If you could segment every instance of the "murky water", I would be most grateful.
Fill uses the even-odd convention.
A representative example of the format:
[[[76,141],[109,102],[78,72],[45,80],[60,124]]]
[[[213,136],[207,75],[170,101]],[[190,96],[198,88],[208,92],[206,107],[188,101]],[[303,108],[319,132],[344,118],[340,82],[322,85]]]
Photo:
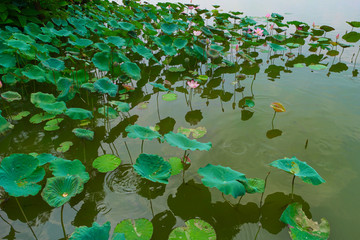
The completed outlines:
[[[314,187],[297,179],[295,183],[296,200],[311,212],[313,220],[319,220],[323,217],[329,221],[331,229],[330,239],[356,239],[358,235],[357,222],[360,198],[358,187],[360,183],[359,143],[360,135],[360,79],[352,74],[354,66],[350,61],[355,49],[344,52],[343,61],[346,71],[334,70],[313,71],[308,68],[292,68],[285,65],[286,57],[273,58],[266,64],[267,54],[261,54],[258,58],[265,59],[257,73],[253,73],[243,65],[240,71],[248,75],[239,85],[233,86],[235,74],[214,73],[208,83],[192,96],[191,105],[186,104],[190,95],[180,92],[186,81],[178,81],[173,87],[178,95],[177,101],[166,102],[161,99],[161,92],[157,106],[157,95],[150,84],[144,85],[148,79],[165,79],[174,82],[182,78],[183,74],[166,72],[158,73],[155,69],[138,84],[146,86],[130,94],[128,101],[132,106],[129,116],[112,120],[109,127],[104,125],[103,119],[96,115],[95,141],[82,141],[76,138],[71,131],[76,125],[71,121],[63,121],[61,132],[45,133],[42,125],[31,125],[26,118],[9,134],[0,138],[0,158],[6,157],[12,153],[53,152],[61,142],[69,140],[75,143],[68,153],[59,156],[69,159],[79,159],[84,162],[91,177],[83,192],[65,205],[65,227],[70,234],[76,226],[89,225],[96,221],[100,223],[111,221],[113,227],[124,218],[146,218],[151,220],[154,226],[153,240],[166,239],[174,227],[184,225],[185,221],[197,217],[209,222],[216,230],[218,239],[254,239],[261,225],[257,239],[290,239],[287,227],[278,220],[290,198],[291,176],[268,166],[273,160],[295,156],[311,165],[327,182]],[[184,183],[181,174],[171,177],[168,185],[152,184],[142,179],[132,170],[130,158],[126,150],[124,141],[128,146],[134,161],[140,153],[141,140],[126,138],[125,126],[135,123],[144,126],[160,125],[160,131],[175,131],[180,127],[206,127],[208,133],[198,141],[212,142],[213,148],[208,152],[195,151],[190,154],[192,165],[186,173]],[[332,25],[340,34],[350,29],[344,21],[357,20],[360,7],[356,1],[322,1],[318,2],[308,1],[302,4],[293,4],[289,1],[274,1],[265,3],[261,1],[223,1],[210,2],[221,5],[224,10],[239,10],[253,16],[261,16],[276,11],[285,15],[287,20],[297,19],[305,22]],[[218,189],[210,189],[202,185],[197,170],[209,163],[230,167],[251,177],[264,178],[271,170],[261,212],[259,208],[260,194],[246,195],[239,206],[233,206],[226,201],[236,202],[227,195],[225,201]],[[60,208],[52,209],[39,196],[19,198],[39,239],[59,239],[63,237],[60,222]],[[2,207],[0,216],[15,227],[16,233],[4,221],[0,221],[0,237],[7,239],[31,239],[31,233],[25,224],[14,199],[10,198]],[[101,154],[116,154],[122,159],[122,165],[114,171],[106,174],[98,173],[91,165],[92,161]],[[174,156],[182,157],[182,151],[165,143],[154,141],[145,141],[144,152],[159,155],[167,159]],[[270,102],[282,102],[288,111],[277,114],[272,127],[273,109],[269,108]],[[246,97],[254,97],[255,108],[243,108],[242,103]],[[338,63],[339,58],[328,58],[329,65]],[[138,102],[148,102],[146,109],[138,108]],[[194,1],[205,7],[209,6],[209,1]],[[77,99],[76,106],[84,105],[81,99]],[[21,110],[25,106],[19,105],[12,110]],[[278,70],[269,70],[270,65]]]

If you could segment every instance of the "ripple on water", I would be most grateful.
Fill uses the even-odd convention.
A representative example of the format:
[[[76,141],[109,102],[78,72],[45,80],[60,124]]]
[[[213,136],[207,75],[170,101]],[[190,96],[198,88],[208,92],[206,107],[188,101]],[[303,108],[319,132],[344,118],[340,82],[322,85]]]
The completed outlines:
[[[122,165],[115,170],[107,174],[105,181],[106,186],[111,192],[122,193],[136,193],[139,183],[140,178],[139,177],[134,171],[131,164],[126,164]]]

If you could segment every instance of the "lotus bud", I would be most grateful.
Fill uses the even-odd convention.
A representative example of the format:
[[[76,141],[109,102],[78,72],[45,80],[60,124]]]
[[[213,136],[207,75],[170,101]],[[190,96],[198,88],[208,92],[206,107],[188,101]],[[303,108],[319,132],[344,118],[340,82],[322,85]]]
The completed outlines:
[[[314,21],[312,25],[313,27],[314,29],[315,27],[315,23]]]
[[[267,15],[266,13],[266,18],[268,18],[268,20],[271,16],[269,12]]]
[[[210,43],[210,39],[208,37],[206,40],[206,44],[209,44]]]
[[[1,89],[3,85],[1,81],[0,82],[0,87]]]
[[[237,43],[236,48],[237,53],[239,50],[239,45]]]
[[[337,41],[339,38],[339,34],[337,34],[336,37]]]

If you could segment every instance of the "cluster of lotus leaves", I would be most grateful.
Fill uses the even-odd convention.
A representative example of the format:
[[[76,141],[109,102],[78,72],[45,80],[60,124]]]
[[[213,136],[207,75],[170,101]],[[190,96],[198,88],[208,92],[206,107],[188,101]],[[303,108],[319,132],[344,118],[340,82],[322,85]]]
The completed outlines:
[[[138,138],[142,140],[151,140],[155,138],[159,138],[162,136],[157,132],[152,130],[148,127],[144,127],[136,124],[134,125],[130,125],[126,127],[125,131],[128,132],[128,137],[133,138]]]
[[[206,240],[216,240],[216,233],[212,226],[208,223],[200,219],[192,219],[185,222],[186,227],[180,227],[176,228],[170,233],[169,240],[187,239]]]
[[[299,160],[295,157],[291,157],[293,158],[288,158],[276,160],[269,164],[269,165],[280,169],[296,176],[300,177],[304,182],[313,184],[314,185],[318,185],[325,182],[325,180],[310,166],[305,162]]]
[[[188,138],[183,134],[179,133],[175,133],[171,131],[170,132],[164,135],[165,140],[172,146],[174,146],[180,148],[184,150],[189,150],[193,151],[198,150],[202,151],[203,150],[209,151],[210,150],[212,146],[211,142],[205,143],[198,142],[197,140],[192,140]]]

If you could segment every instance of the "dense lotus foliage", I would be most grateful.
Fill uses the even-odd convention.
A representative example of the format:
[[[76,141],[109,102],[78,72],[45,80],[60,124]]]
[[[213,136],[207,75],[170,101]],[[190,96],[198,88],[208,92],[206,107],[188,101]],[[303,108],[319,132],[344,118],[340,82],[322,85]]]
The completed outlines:
[[[131,169],[137,181],[146,181],[147,189],[141,191],[149,199],[152,211],[152,200],[158,196],[156,191],[164,189],[169,182],[176,182],[176,175],[182,172],[184,188],[186,171],[194,160],[201,163],[201,159],[190,159],[189,154],[193,151],[212,152],[213,143],[197,139],[205,137],[209,129],[202,127],[174,129],[175,121],[170,118],[161,118],[159,99],[167,104],[184,98],[189,110],[184,119],[191,125],[196,125],[203,117],[200,110],[193,108],[192,99],[195,94],[208,103],[209,99],[219,99],[221,103],[233,101],[232,107],[241,109],[241,120],[246,121],[252,117],[256,101],[251,87],[252,96],[244,96],[241,82],[251,78],[253,83],[263,64],[268,64],[264,72],[271,81],[278,79],[280,74],[291,73],[292,69],[306,67],[311,71],[343,72],[349,68],[341,60],[342,52],[353,50],[352,46],[360,40],[360,35],[355,29],[360,28],[360,22],[348,22],[352,29],[342,36],[328,37],[335,29],[330,26],[312,26],[300,21],[285,21],[283,16],[273,13],[256,20],[239,12],[222,13],[217,6],[210,10],[197,8],[194,4],[159,3],[154,5],[137,1],[124,1],[124,5],[102,1],[79,5],[68,5],[60,15],[42,23],[37,16],[12,24],[0,24],[0,87],[1,91],[0,134],[5,136],[15,129],[24,121],[30,122],[35,127],[40,126],[46,136],[70,130],[81,142],[71,139],[59,143],[47,153],[11,154],[0,161],[0,186],[11,197],[37,195],[40,191],[44,201],[54,208],[61,207],[61,221],[65,239],[156,239],[156,230],[148,219],[125,220],[118,224],[110,238],[110,221],[100,225],[96,222],[76,228],[72,234],[67,234],[62,217],[64,205],[92,197],[82,192],[92,179],[111,175],[122,170],[124,165],[118,154],[99,154],[97,158],[89,159],[86,150],[93,141],[115,142],[111,136],[123,135],[125,148],[133,165]],[[198,169],[198,177],[205,187],[216,188],[224,194],[241,198],[252,193],[261,194],[260,209],[264,208],[263,199],[269,173],[265,179],[245,177],[246,165],[239,171],[224,166],[209,164]],[[306,217],[299,203],[289,203],[300,200],[292,195],[291,199],[286,197],[286,210],[275,219],[289,225],[292,240],[306,235],[311,239],[328,239],[330,228],[326,219],[319,225]],[[304,182],[316,185],[326,182],[312,167],[294,157],[274,161],[269,165],[293,174],[293,188],[295,176],[300,177]],[[173,228],[168,239],[216,239],[217,235],[212,225],[196,217],[184,222],[186,227]],[[156,98],[157,114],[160,122],[155,126],[143,126],[136,124],[138,116],[132,115],[132,111],[146,108],[152,95]],[[174,151],[174,156],[168,159],[151,153],[150,147],[144,150],[144,140],[170,145]],[[275,110],[272,122],[272,129],[266,134],[269,139],[280,136],[282,131],[274,128],[274,119],[277,112],[287,112],[280,102],[272,102],[271,107]],[[134,162],[126,142],[132,139],[141,139],[141,153]],[[233,75],[234,93],[224,90],[223,74]],[[68,160],[62,157],[71,149],[84,153],[82,159]],[[112,129],[111,122],[120,118],[120,124]],[[97,128],[100,124],[105,130],[105,134],[99,134]],[[235,103],[235,94],[242,94],[242,98]],[[356,62],[357,54],[352,75],[357,76]],[[184,154],[175,156],[179,149],[184,150]],[[223,197],[231,207],[237,206]],[[259,209],[259,222],[263,213]],[[334,63],[336,56],[341,61]],[[18,105],[24,105],[20,112]]]

